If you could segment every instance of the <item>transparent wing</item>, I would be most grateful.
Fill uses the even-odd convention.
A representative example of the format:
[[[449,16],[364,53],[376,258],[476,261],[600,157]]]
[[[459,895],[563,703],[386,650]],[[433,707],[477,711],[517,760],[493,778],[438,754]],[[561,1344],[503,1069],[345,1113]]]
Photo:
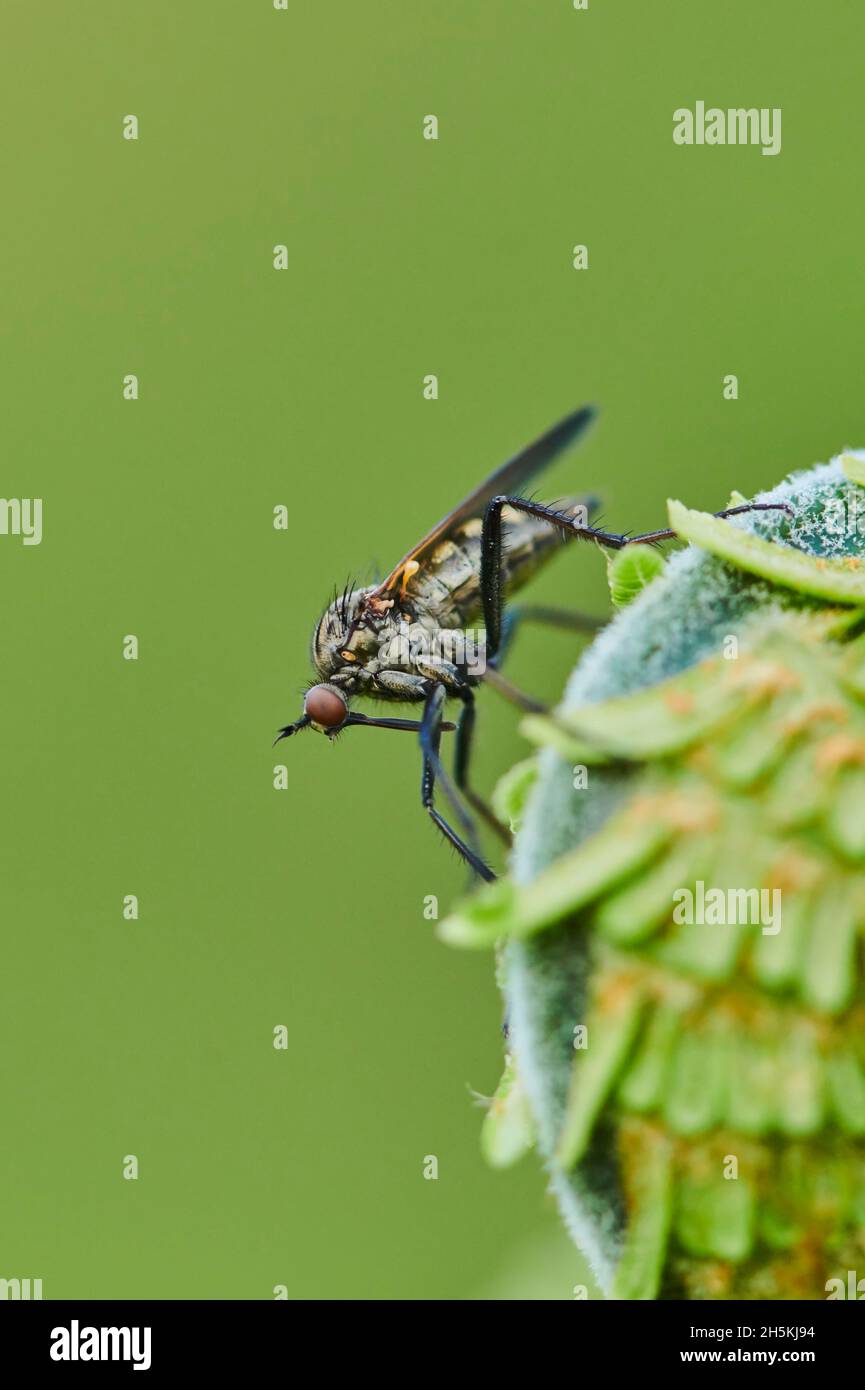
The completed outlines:
[[[489,501],[499,494],[514,494],[551,463],[553,459],[586,431],[596,413],[594,407],[584,406],[567,417],[496,470],[447,515],[407,553],[374,592],[374,597],[381,597],[402,583],[419,569],[423,559],[434,546],[467,520],[481,515]]]

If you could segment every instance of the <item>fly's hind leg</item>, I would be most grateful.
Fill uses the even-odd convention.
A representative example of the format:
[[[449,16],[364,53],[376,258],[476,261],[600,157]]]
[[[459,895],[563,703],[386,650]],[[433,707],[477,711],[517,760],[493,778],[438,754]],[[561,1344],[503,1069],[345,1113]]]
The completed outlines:
[[[785,511],[790,517],[794,515],[793,508],[786,503],[744,503],[724,509],[713,514],[716,518],[726,519],[737,515],[751,513],[757,511]],[[677,534],[673,529],[662,529],[656,531],[634,535],[630,535],[625,538],[626,544],[633,544],[637,543],[652,544],[676,538]]]
[[[482,524],[480,589],[486,637],[486,654],[488,663],[497,666],[500,652],[513,634],[513,625],[508,622],[505,611],[505,574],[503,560],[503,509],[508,507],[538,519],[547,521],[568,536],[598,539],[606,538],[612,544],[624,544],[624,538],[616,537],[589,526],[582,507],[576,514],[522,498],[500,495],[491,499],[485,510]]]
[[[499,495],[490,500],[484,512],[481,542],[481,594],[486,635],[488,661],[494,661],[502,642],[504,603],[504,578],[502,544],[503,510],[507,507],[540,520],[544,520],[561,531],[566,538],[592,540],[608,548],[618,550],[639,542],[651,544],[675,538],[676,532],[668,529],[634,535],[617,534],[589,525],[583,507],[570,512],[518,496]],[[724,509],[714,514],[721,518],[757,511],[792,511],[788,504],[748,503]]]

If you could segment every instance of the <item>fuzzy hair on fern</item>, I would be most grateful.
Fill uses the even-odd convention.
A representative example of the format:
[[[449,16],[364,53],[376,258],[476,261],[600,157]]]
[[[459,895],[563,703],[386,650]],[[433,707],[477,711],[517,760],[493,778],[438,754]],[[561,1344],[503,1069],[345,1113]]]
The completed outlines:
[[[557,710],[525,719],[523,730],[538,752],[505,776],[496,795],[497,812],[518,828],[509,876],[469,897],[440,927],[442,939],[457,947],[495,949],[510,1023],[505,1074],[484,1121],[481,1146],[494,1167],[511,1163],[537,1142],[570,1234],[590,1259],[605,1296],[623,1299],[823,1299],[865,1259],[865,998],[862,943],[865,924],[865,552],[865,454],[851,453],[788,479],[756,501],[789,503],[791,513],[757,513],[724,522],[671,501],[670,525],[688,545],[667,561],[641,546],[619,552],[609,571],[616,615],[581,658]]]

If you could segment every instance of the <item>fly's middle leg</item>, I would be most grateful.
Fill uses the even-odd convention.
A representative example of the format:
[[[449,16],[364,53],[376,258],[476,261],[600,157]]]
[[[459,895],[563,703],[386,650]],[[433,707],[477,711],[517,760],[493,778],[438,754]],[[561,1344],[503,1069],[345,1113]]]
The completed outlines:
[[[525,621],[536,622],[563,630],[587,635],[598,631],[607,620],[570,610],[530,605],[510,606],[502,615],[499,645],[494,655],[488,662],[484,675],[487,683],[495,688],[505,698],[525,712],[536,713],[546,713],[548,707],[517,687],[501,673],[501,667],[512,646],[518,627]]]
[[[473,828],[470,819],[460,811],[456,794],[452,792],[440,761],[439,748],[443,710],[447,692],[443,683],[431,683],[426,697],[420,732],[420,740],[423,757],[421,788],[421,803],[443,835],[478,876],[487,881],[494,881],[496,876],[480,856],[444,818],[435,806],[434,795],[437,779],[441,784],[470,835]]]
[[[500,666],[507,652],[511,649],[518,631],[524,623],[532,623],[587,636],[595,635],[606,623],[608,619],[571,610],[542,605],[511,604],[503,616],[501,638],[495,665]]]
[[[454,760],[454,779],[457,787],[476,812],[509,848],[513,842],[509,831],[500,821],[486,801],[474,790],[469,781],[469,768],[476,715],[476,705],[473,691],[467,684],[460,693],[463,705],[457,727]]]

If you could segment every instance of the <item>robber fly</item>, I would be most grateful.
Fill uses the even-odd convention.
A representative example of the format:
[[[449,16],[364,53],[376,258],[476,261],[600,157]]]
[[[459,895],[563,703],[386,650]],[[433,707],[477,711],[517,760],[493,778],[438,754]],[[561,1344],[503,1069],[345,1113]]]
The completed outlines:
[[[636,535],[616,534],[589,524],[597,505],[593,497],[572,497],[551,506],[523,496],[522,489],[563,450],[584,433],[594,417],[594,408],[583,406],[489,476],[400,560],[381,583],[361,588],[348,587],[330,605],[316,625],[310,654],[319,680],[307,689],[301,718],[278,731],[277,742],[309,726],[332,739],[350,727],[365,726],[417,733],[422,755],[421,802],[433,821],[476,873],[489,881],[495,876],[478,851],[475,824],[463,803],[467,803],[507,841],[507,833],[469,783],[469,765],[475,718],[475,689],[484,680],[527,709],[543,709],[507,682],[497,669],[520,616],[564,627],[587,630],[600,625],[593,620],[552,609],[505,610],[505,603],[554,552],[563,537],[590,540],[615,550],[637,542],[656,543],[675,537],[667,529]],[[422,706],[421,719],[369,717],[349,707],[355,697]],[[456,731],[452,784],[440,762],[441,734]],[[462,834],[452,827],[434,804],[437,782],[452,803]],[[745,504],[715,514],[724,517],[748,511],[786,509],[780,504]],[[442,719],[448,697],[462,706],[456,726]],[[478,622],[480,641],[461,642]]]

